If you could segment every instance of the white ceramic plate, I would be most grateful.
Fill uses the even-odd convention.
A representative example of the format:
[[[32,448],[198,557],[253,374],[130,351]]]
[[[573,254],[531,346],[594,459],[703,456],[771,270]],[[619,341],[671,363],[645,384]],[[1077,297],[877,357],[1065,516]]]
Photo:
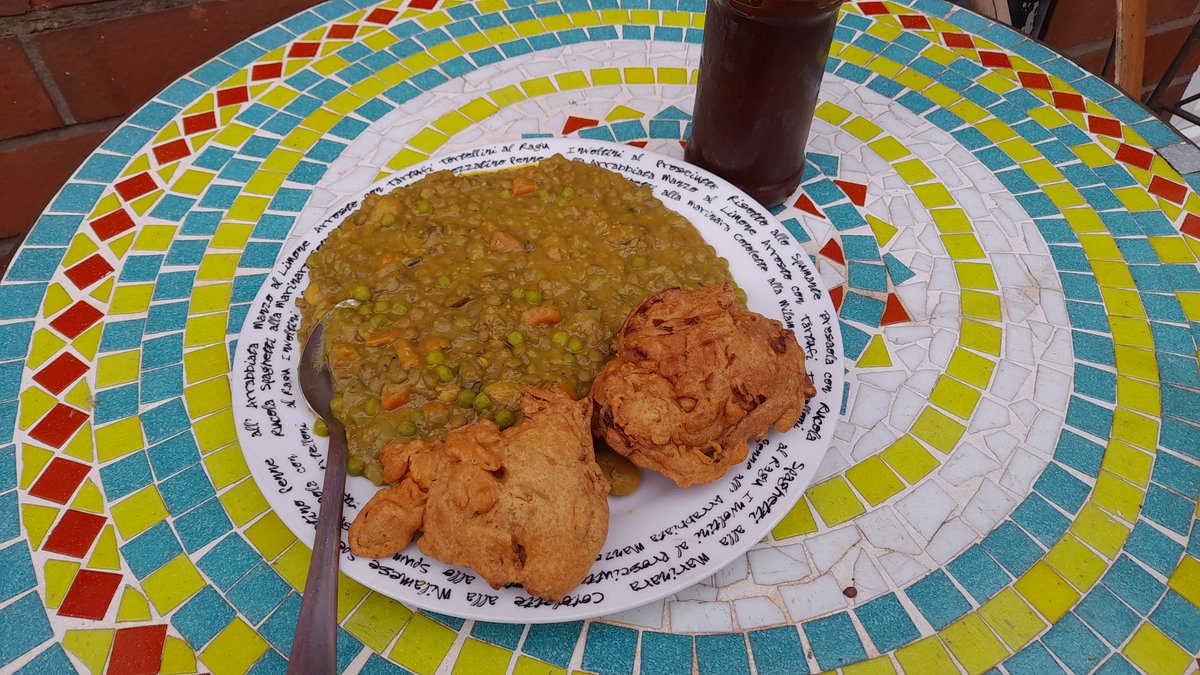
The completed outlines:
[[[644,471],[641,487],[629,497],[611,497],[609,536],[586,581],[559,604],[546,603],[517,588],[493,590],[477,575],[421,555],[414,544],[393,558],[377,560],[354,557],[343,540],[342,572],[369,587],[410,605],[460,617],[523,623],[573,620],[618,612],[665,597],[708,577],[763,538],[802,496],[830,444],[840,407],[843,384],[842,343],[836,315],[826,290],[809,257],[766,210],[728,183],[694,166],[631,146],[569,139],[532,139],[488,146],[433,159],[376,184],[370,192],[386,192],[440,169],[464,172],[501,169],[535,162],[557,153],[599,165],[651,186],[665,205],[687,217],[727,261],[752,310],[780,320],[795,330],[818,393],[795,428],[751,447],[750,458],[713,484],[680,489],[664,477]],[[238,341],[232,383],[239,439],[254,478],[273,509],[302,541],[312,546],[327,441],[310,433],[314,419],[298,388],[297,367],[301,352],[294,333],[300,321],[294,302],[307,284],[306,256],[360,203],[356,199],[291,238],[250,309]],[[343,531],[377,489],[367,479],[351,477],[347,486]]]

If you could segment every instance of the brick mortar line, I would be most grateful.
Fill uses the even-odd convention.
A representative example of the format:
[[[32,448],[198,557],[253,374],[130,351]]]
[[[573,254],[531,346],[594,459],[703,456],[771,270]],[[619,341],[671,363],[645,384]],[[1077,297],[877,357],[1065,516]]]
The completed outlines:
[[[8,139],[0,140],[0,153],[18,150],[43,143],[43,142],[67,139],[97,131],[112,131],[125,117],[120,116],[97,121],[71,125],[41,132]]]
[[[20,44],[35,73],[62,120],[65,126],[75,125],[77,121],[42,56],[32,43],[30,36],[26,34],[16,38]]]
[[[6,17],[0,23],[0,37],[19,36],[88,24],[114,19],[153,13],[165,10],[201,4],[207,4],[208,0],[106,0],[83,5],[73,5],[44,10],[35,10],[22,15]]]

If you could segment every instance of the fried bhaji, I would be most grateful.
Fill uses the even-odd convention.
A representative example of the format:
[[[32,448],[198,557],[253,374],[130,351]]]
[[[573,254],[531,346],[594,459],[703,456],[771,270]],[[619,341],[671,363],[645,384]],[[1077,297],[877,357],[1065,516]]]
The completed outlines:
[[[407,546],[418,530],[424,532],[418,542],[420,552],[448,563],[472,568],[494,588],[521,583],[530,594],[556,602],[583,580],[608,535],[608,486],[595,460],[590,431],[591,401],[574,401],[559,391],[528,389],[521,396],[522,423],[502,432],[492,421],[482,420],[449,433],[444,443],[425,444],[419,441],[389,446],[381,455],[386,480],[397,484],[376,494],[350,527],[351,551],[371,558],[394,554]]]
[[[730,286],[711,286],[690,293],[671,288],[652,295],[630,314],[614,342],[615,358],[602,369],[591,388],[594,405],[593,432],[636,465],[662,473],[681,487],[713,482],[748,456],[747,439],[763,439],[771,427],[783,433],[798,421],[807,399],[816,393],[806,371],[803,353],[793,333],[778,322],[737,307]]]

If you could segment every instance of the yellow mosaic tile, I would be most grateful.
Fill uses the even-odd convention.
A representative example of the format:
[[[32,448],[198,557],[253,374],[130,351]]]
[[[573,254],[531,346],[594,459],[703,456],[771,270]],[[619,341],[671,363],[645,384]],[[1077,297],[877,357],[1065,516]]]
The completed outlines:
[[[272,511],[268,511],[265,515],[244,530],[245,538],[268,560],[272,560],[298,540],[283,523],[279,516]]]
[[[914,423],[911,431],[912,435],[924,441],[934,448],[944,453],[948,453],[954,448],[966,429],[965,425],[932,408],[925,408]]]
[[[1045,557],[1047,564],[1069,581],[1073,586],[1083,591],[1092,588],[1107,569],[1109,564],[1093,553],[1079,539],[1067,533],[1050,549]]]
[[[219,499],[225,511],[236,526],[242,526],[267,510],[268,504],[257,487],[252,480],[244,480],[220,495]]]
[[[100,514],[104,513],[106,503],[103,495],[90,477],[82,484],[77,493],[70,503],[71,508],[90,513]]]
[[[1140,415],[1122,407],[1117,407],[1114,412],[1112,437],[1140,448],[1151,450],[1155,449],[1158,435],[1158,422],[1154,419]]]
[[[377,653],[384,653],[393,640],[412,617],[412,611],[397,602],[378,593],[369,593],[361,604],[349,617],[343,625],[345,629]]]
[[[1091,499],[1096,505],[1127,522],[1133,524],[1140,510],[1145,495],[1143,491],[1113,475],[1106,472],[1101,472],[1097,479],[1095,488]]]
[[[414,614],[400,635],[395,646],[388,655],[391,660],[419,675],[431,675],[436,671],[455,641],[456,632],[420,614]]]
[[[56,405],[57,399],[37,387],[32,387],[21,392],[18,420],[19,427],[23,429],[30,428]]]
[[[53,283],[47,289],[46,296],[43,302],[42,307],[43,316],[50,317],[54,315],[75,301],[72,297],[59,283]]]
[[[941,238],[944,246],[951,257],[957,260],[965,260],[980,259],[985,257],[984,251],[973,233],[962,233],[960,234],[943,234]]]
[[[1053,623],[1059,620],[1080,600],[1080,594],[1042,560],[1032,566],[1024,575],[1015,582],[1013,588],[1044,617]]]
[[[1147,486],[1151,473],[1153,460],[1152,455],[1120,441],[1110,440],[1106,448],[1102,461],[1101,468],[1143,488]]]
[[[1185,598],[1195,606],[1200,608],[1200,561],[1189,555],[1184,555],[1168,580],[1168,586]]]
[[[21,504],[21,525],[31,548],[35,550],[39,549],[44,538],[58,516],[59,510],[52,507],[28,504]]]
[[[772,537],[777,540],[782,540],[808,533],[816,532],[818,528],[807,501],[801,498],[796,504],[772,531]]]
[[[185,347],[198,347],[224,342],[227,320],[227,315],[222,313],[193,317],[185,325]]]
[[[311,560],[311,550],[302,543],[297,541],[274,560],[270,562],[271,567],[295,590],[302,593],[305,586],[307,573]]]
[[[136,314],[144,312],[148,309],[154,289],[154,284],[123,285],[117,288],[108,312],[111,315],[121,315]]]
[[[189,169],[182,174],[172,185],[173,192],[195,196],[201,195],[215,177],[215,174],[208,173],[203,171]]]
[[[1117,403],[1121,406],[1156,418],[1161,415],[1161,393],[1158,385],[1140,380],[1121,377],[1117,379]]]
[[[843,130],[860,140],[864,142],[868,142],[883,133],[883,130],[877,125],[861,117],[855,117],[842,125]]]
[[[95,439],[97,460],[103,463],[129,454],[145,447],[139,417],[130,417],[95,429],[94,434]]]
[[[990,381],[993,372],[996,366],[995,362],[960,348],[956,348],[947,366],[947,373],[953,377],[980,389],[985,389]],[[990,353],[999,353],[1000,332],[998,328],[977,322],[963,322],[963,334],[965,338],[973,331],[983,334],[980,340]],[[964,344],[968,341],[964,339]]]
[[[184,388],[185,403],[190,417],[194,419],[202,417],[232,405],[231,394],[228,378],[223,377],[216,377]]]
[[[114,279],[110,277],[93,290],[88,296],[95,299],[102,303],[107,303],[111,295],[115,283]]]
[[[1147,622],[1140,625],[1129,641],[1121,651],[1134,665],[1150,675],[1183,673],[1192,665],[1192,655],[1177,645],[1152,624]]]
[[[809,487],[805,493],[825,525],[831,527],[847,521],[865,512],[865,508],[855,495],[844,478],[839,475],[828,480]]]
[[[978,613],[988,625],[1004,642],[1013,651],[1018,651],[1026,645],[1046,627],[1046,623],[1029,607],[1010,586],[1003,589],[979,608]]]
[[[878,455],[909,484],[914,485],[939,465],[939,461],[912,436],[906,435],[900,438]]]
[[[512,652],[486,643],[478,640],[468,638],[461,646],[454,667],[452,671],[453,675],[489,675],[493,673],[506,671],[513,656]]]
[[[231,409],[225,410],[193,422],[193,430],[202,453],[207,454],[213,451],[226,446],[236,441],[236,433]]]
[[[123,539],[128,540],[166,518],[168,512],[156,487],[151,485],[136,492],[111,506],[110,511],[114,522]]]
[[[484,98],[477,98],[460,108],[460,111],[469,118],[475,121],[479,121],[493,114],[499,110],[492,102]],[[582,73],[576,72],[561,76],[563,78],[558,81],[559,87],[564,89],[569,87],[564,86],[564,81],[570,79],[567,75],[577,75],[583,79]],[[584,77],[584,84],[579,85],[583,87],[589,86]]]
[[[117,570],[121,569],[121,561],[116,542],[115,530],[111,524],[106,524],[98,538],[91,555],[88,559],[86,566],[90,569]]]
[[[228,373],[229,369],[227,350],[223,344],[217,344],[185,353],[183,358],[185,378],[188,383],[192,383]],[[228,287],[226,287],[224,306],[228,306]],[[197,300],[194,296],[193,303]]]
[[[91,361],[96,355],[103,330],[103,323],[97,323],[70,343],[72,347],[85,361]]]
[[[1154,342],[1149,325],[1146,321],[1131,318],[1109,315],[1108,320],[1113,336],[1114,342],[1119,345],[1138,347],[1150,350],[1154,350]]]
[[[142,581],[141,588],[160,615],[167,615],[207,584],[186,554],[180,554],[151,574]]]
[[[53,559],[48,559],[43,567],[44,583],[44,601],[47,608],[54,609],[58,608],[65,597],[80,567],[79,562]]]
[[[936,635],[916,641],[895,651],[895,657],[906,673],[941,673],[958,672],[957,668],[946,649]]]
[[[42,471],[53,457],[53,452],[35,445],[22,445],[20,477],[19,485],[22,490],[28,490],[36,479],[41,475]]]
[[[962,287],[983,290],[999,290],[991,266],[984,263],[955,262],[955,268],[959,283]]]
[[[970,675],[979,675],[991,668],[1007,657],[1009,653],[1001,642],[988,628],[978,614],[969,614],[948,626],[939,634],[955,658]]]
[[[893,365],[892,361],[882,336],[878,334],[872,337],[859,359],[857,365],[861,368],[888,368]]]
[[[240,674],[245,673],[269,648],[268,643],[252,628],[240,618],[236,618],[215,637],[199,654],[199,659],[212,671],[213,675]]]
[[[1129,531],[1126,527],[1091,503],[1085,503],[1080,512],[1067,530],[1082,540],[1108,559],[1113,560],[1128,537]]]
[[[62,640],[62,646],[79,660],[92,674],[103,673],[115,636],[115,629],[97,629],[87,630],[75,629],[67,630]]]
[[[999,296],[979,291],[969,290],[962,290],[961,295],[962,312],[964,317],[988,320],[999,322],[1001,318],[1001,313]]]
[[[1111,288],[1102,288],[1101,293],[1107,314],[1125,317],[1136,317],[1145,319],[1147,315],[1137,292],[1129,289]]]
[[[939,378],[930,396],[930,401],[934,404],[965,421],[969,420],[981,395],[979,390],[967,386],[952,378],[943,376]]]
[[[149,621],[151,617],[150,607],[147,599],[132,586],[126,584],[122,592],[117,612],[117,622],[130,622]]]
[[[515,675],[567,675],[565,670],[523,655],[518,657],[512,672]]]
[[[1149,237],[1148,240],[1162,262],[1170,264],[1195,264],[1197,260],[1181,237]]]
[[[240,446],[235,443],[206,456],[202,460],[216,488],[222,489],[249,475],[249,470],[245,462]]]
[[[876,506],[902,491],[905,486],[889,468],[879,456],[872,456],[850,468],[845,473],[846,479],[872,506]]]
[[[181,639],[168,635],[166,638],[160,670],[160,675],[181,675],[197,672],[195,655],[191,648]]]
[[[358,582],[350,579],[344,575],[339,575],[337,613],[339,622],[343,621],[348,614],[361,604],[364,599],[371,591]],[[299,544],[299,548],[305,548],[303,544]]]

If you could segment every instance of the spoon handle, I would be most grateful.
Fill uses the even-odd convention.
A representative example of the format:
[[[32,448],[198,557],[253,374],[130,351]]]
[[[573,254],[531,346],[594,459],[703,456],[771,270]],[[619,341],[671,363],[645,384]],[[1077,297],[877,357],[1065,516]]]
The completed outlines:
[[[306,580],[287,670],[288,675],[332,675],[336,672],[337,598],[343,499],[346,479],[347,453],[344,427],[333,417],[327,421],[329,429],[329,444],[320,509],[317,522],[312,556]]]

